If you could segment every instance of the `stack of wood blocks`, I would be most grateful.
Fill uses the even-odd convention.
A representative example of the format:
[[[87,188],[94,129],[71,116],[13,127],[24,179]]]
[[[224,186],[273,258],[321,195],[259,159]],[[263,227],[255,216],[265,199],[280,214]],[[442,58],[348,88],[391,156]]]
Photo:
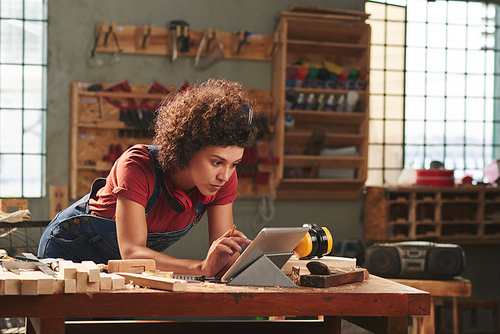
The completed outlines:
[[[97,292],[107,290],[119,290],[125,288],[125,278],[116,274],[110,274],[102,272],[98,266],[92,261],[82,261],[82,263],[76,263],[66,260],[58,260],[59,270],[55,275],[49,275],[41,271],[35,270],[20,270],[19,274],[9,271],[3,267],[0,267],[0,295],[45,295],[57,293],[78,293]]]

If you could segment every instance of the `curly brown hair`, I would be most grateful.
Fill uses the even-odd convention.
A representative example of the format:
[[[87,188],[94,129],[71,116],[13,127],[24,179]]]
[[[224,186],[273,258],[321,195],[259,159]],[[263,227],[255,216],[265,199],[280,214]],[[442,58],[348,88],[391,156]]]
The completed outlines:
[[[225,147],[236,146],[244,148],[252,144],[257,134],[256,126],[252,125],[248,107],[255,108],[255,102],[241,86],[240,84],[222,79],[209,79],[208,81],[174,94],[167,95],[158,109],[154,127],[155,133],[153,144],[159,146],[158,159],[163,168],[168,169],[174,166],[182,170],[186,167],[197,151],[209,146],[218,146]]]

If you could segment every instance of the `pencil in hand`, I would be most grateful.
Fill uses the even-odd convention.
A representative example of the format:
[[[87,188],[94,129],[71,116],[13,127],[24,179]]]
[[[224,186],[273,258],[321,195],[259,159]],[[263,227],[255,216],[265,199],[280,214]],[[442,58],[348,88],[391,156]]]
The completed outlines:
[[[236,227],[234,224],[233,224],[229,237],[233,237]]]

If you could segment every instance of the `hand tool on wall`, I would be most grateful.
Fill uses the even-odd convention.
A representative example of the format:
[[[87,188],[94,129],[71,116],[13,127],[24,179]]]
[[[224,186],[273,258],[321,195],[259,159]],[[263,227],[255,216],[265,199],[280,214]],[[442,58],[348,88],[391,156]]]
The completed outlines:
[[[240,54],[242,46],[246,44],[251,44],[251,43],[247,41],[248,37],[252,35],[252,32],[250,31],[237,31],[233,32],[237,35],[238,35],[238,41],[237,48],[235,53],[238,54]]]
[[[186,21],[180,20],[174,20],[169,22],[169,26],[171,33],[172,44],[171,61],[174,62],[177,57],[179,52],[184,53],[189,51],[189,25]]]

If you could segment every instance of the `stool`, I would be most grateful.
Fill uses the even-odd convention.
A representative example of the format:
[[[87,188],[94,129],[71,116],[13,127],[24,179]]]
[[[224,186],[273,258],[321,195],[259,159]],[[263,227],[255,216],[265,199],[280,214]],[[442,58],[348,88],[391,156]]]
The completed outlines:
[[[492,310],[493,319],[492,328],[493,331],[489,332],[480,332],[483,333],[499,333],[499,302],[495,300],[480,299],[464,298],[457,298],[457,309],[458,317],[457,330],[454,330],[455,333],[463,333],[463,317],[465,311],[470,310],[471,314],[471,325],[475,328],[477,328],[477,309],[488,309]],[[441,307],[444,307],[452,309],[453,307],[453,300],[445,299],[442,306],[436,306],[436,333],[440,333],[440,315]]]

